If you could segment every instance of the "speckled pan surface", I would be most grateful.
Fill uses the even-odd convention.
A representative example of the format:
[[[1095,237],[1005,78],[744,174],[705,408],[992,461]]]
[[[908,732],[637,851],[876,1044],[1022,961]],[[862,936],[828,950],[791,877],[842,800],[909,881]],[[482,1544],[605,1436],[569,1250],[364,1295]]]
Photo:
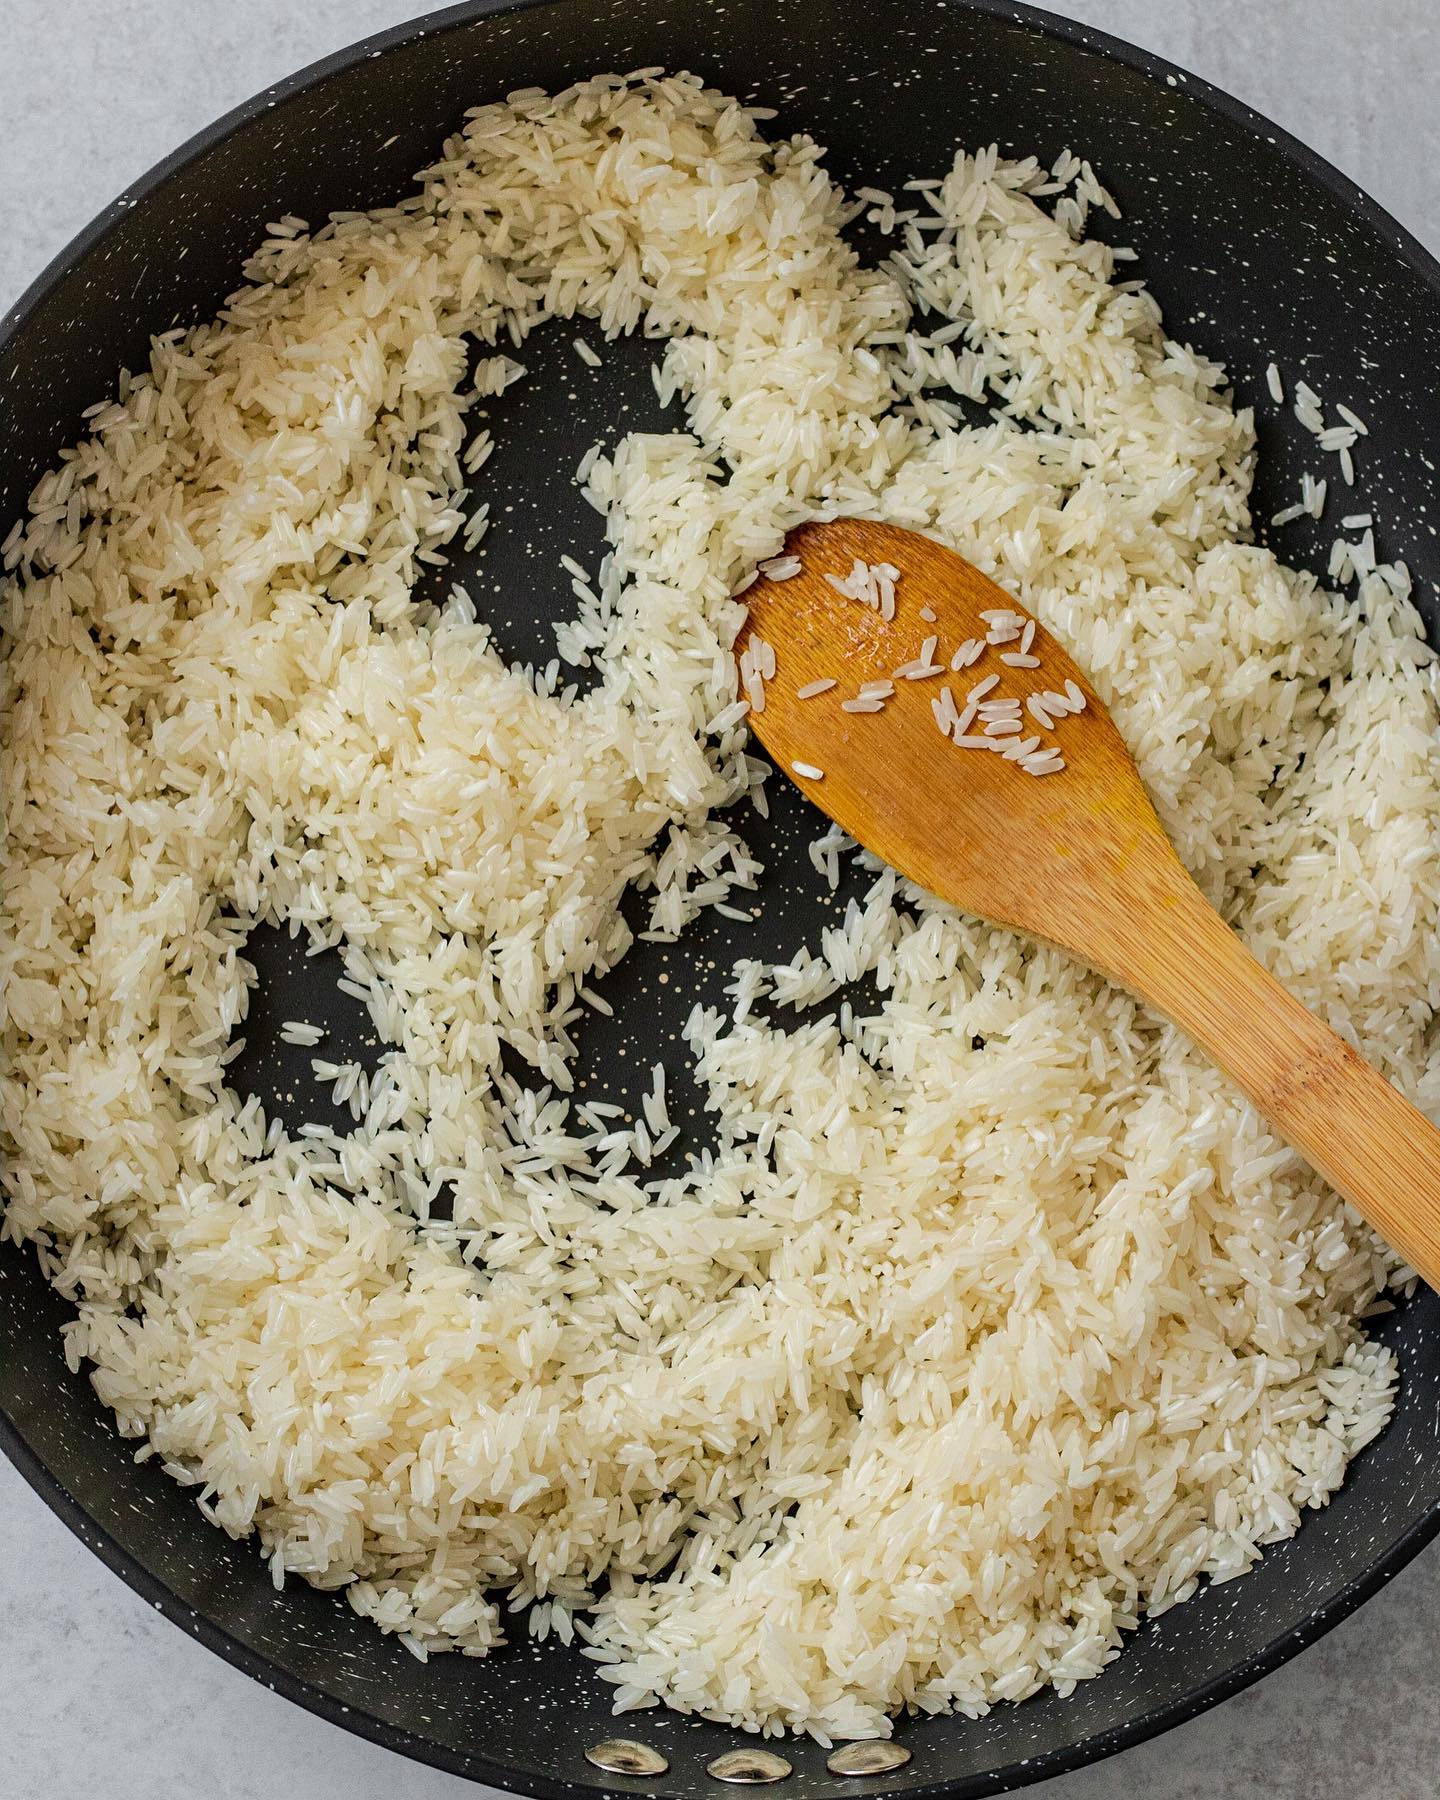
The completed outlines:
[[[1437,636],[1439,411],[1425,393],[1440,356],[1440,267],[1342,178],[1245,109],[1152,59],[1025,9],[934,0],[732,0],[710,8],[664,0],[544,0],[532,6],[468,5],[370,41],[263,95],[170,159],[83,234],[0,325],[0,537],[31,484],[122,364],[143,358],[148,335],[213,309],[267,218],[372,204],[397,194],[467,107],[516,87],[651,63],[695,68],[726,88],[779,107],[776,129],[812,131],[841,177],[889,184],[941,171],[958,139],[1053,157],[1066,145],[1093,159],[1126,213],[1110,234],[1135,246],[1173,332],[1224,359],[1262,421],[1258,517],[1293,499],[1303,470],[1327,473],[1309,435],[1265,397],[1268,360],[1366,418],[1353,500],[1328,512],[1374,510],[1381,552],[1409,560]],[[158,1470],[134,1465],[84,1381],[65,1372],[57,1331],[66,1311],[25,1256],[0,1253],[0,1438],[30,1480],[95,1551],[182,1627],[257,1677],[331,1719],[454,1772],[529,1794],[721,1794],[704,1765],[737,1744],[734,1732],[661,1713],[636,1716],[620,1727],[669,1759],[662,1777],[604,1776],[583,1751],[615,1733],[606,1689],[573,1651],[523,1644],[482,1662],[449,1657],[424,1667],[353,1616],[340,1599],[295,1586],[276,1596],[254,1550],[215,1533]],[[1425,1295],[1383,1323],[1403,1367],[1399,1413],[1335,1502],[1243,1581],[1207,1593],[1138,1634],[1119,1663],[1064,1702],[1045,1696],[978,1721],[930,1720],[900,1725],[910,1763],[873,1779],[832,1777],[818,1745],[791,1745],[785,1794],[984,1794],[1057,1772],[1173,1725],[1274,1666],[1372,1592],[1440,1528],[1440,1300]],[[502,643],[526,660],[542,651],[570,596],[559,555],[595,556],[599,531],[566,476],[594,437],[679,422],[656,407],[643,342],[612,347],[598,372],[577,362],[566,330],[540,334],[526,352],[532,375],[493,409],[497,519],[484,561],[465,575],[474,593],[507,595],[495,617]],[[667,1050],[696,993],[713,997],[735,954],[788,955],[830,909],[803,851],[816,817],[784,783],[771,822],[750,832],[768,866],[751,928],[711,921],[671,948],[642,945],[606,982],[616,1020],[595,1019],[581,1048],[581,1080],[623,1100],[628,1078]],[[256,934],[262,983],[235,1078],[288,1116],[309,1083],[306,1054],[276,1045],[273,1028],[297,1010],[328,1025],[343,1054],[373,1055],[365,1023],[338,992],[325,958],[308,963],[280,938]],[[1320,567],[1333,530],[1304,519],[1277,534],[1286,557]]]

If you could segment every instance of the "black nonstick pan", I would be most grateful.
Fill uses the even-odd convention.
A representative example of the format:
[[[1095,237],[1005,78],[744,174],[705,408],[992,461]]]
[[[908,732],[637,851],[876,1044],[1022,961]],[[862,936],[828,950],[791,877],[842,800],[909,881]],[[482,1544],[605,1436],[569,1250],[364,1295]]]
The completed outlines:
[[[1433,638],[1440,634],[1440,539],[1433,534],[1440,455],[1440,410],[1428,396],[1440,355],[1440,266],[1388,216],[1319,158],[1234,101],[1152,57],[1026,8],[985,0],[739,0],[681,6],[673,0],[477,0],[360,44],[257,98],[195,139],[114,204],[64,252],[0,325],[0,540],[33,483],[123,367],[143,361],[149,336],[213,312],[268,219],[369,206],[394,198],[468,108],[515,88],[652,64],[696,70],[727,90],[779,107],[775,132],[810,131],[840,178],[894,184],[942,169],[959,141],[1052,158],[1067,146],[1091,158],[1125,214],[1104,229],[1135,248],[1172,333],[1227,363],[1241,400],[1262,402],[1268,361],[1358,405],[1370,427],[1355,505],[1376,507],[1380,554],[1409,561]],[[253,1546],[229,1542],[154,1465],[136,1465],[84,1378],[67,1373],[58,1332],[67,1312],[27,1252],[0,1250],[0,1441],[36,1489],[109,1566],[185,1630],[252,1675],[336,1723],[457,1774],[549,1800],[587,1792],[717,1795],[707,1762],[745,1741],[731,1729],[657,1711],[614,1722],[608,1689],[574,1650],[522,1641],[482,1661],[447,1656],[423,1665],[355,1616],[340,1597],[293,1584],[278,1594]],[[1398,1355],[1403,1380],[1394,1423],[1357,1461],[1341,1494],[1243,1580],[1208,1591],[1138,1632],[1116,1664],[1062,1701],[1051,1692],[985,1717],[901,1721],[907,1765],[874,1778],[836,1777],[816,1743],[787,1744],[787,1795],[984,1794],[1058,1773],[1162,1731],[1254,1681],[1339,1620],[1403,1567],[1440,1527],[1440,1297],[1423,1292],[1376,1326]],[[562,329],[527,344],[530,378],[494,408],[495,476],[509,503],[471,592],[533,596],[533,611],[495,608],[500,642],[522,660],[550,654],[550,625],[573,606],[559,554],[595,555],[600,526],[567,477],[595,437],[680,424],[654,399],[646,343],[620,343],[582,383]],[[828,896],[803,853],[815,816],[783,781],[769,822],[749,827],[767,871],[753,928],[704,922],[675,947],[640,945],[606,981],[616,1018],[594,1021],[580,1056],[623,1094],[626,1067],[645,1072],[698,996],[715,1001],[734,955],[786,956],[817,927]],[[308,1087],[308,1052],[277,1043],[278,1022],[298,1015],[327,1024],[338,1055],[368,1057],[366,1022],[335,985],[336,968],[261,930],[249,944],[262,976],[235,1081],[289,1118],[287,1092]],[[1258,519],[1285,505],[1314,461],[1313,439],[1287,413],[1262,407]],[[584,1753],[620,1728],[661,1752],[669,1772],[632,1778],[600,1772]],[[1322,569],[1331,530],[1302,518],[1276,534],[1286,559]],[[577,398],[565,409],[545,399],[560,384]],[[687,978],[658,983],[662,955]]]

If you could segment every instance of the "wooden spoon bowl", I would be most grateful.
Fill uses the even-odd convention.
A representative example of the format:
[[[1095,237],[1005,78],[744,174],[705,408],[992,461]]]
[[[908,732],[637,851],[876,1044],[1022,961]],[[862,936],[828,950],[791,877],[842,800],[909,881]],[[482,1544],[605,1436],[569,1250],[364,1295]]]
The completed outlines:
[[[1215,1061],[1280,1132],[1435,1287],[1440,1288],[1440,1133],[1349,1046],[1278,984],[1213,910],[1178,861],[1118,730],[1084,673],[1044,628],[987,647],[971,667],[949,668],[958,645],[997,635],[985,614],[1004,611],[1029,624],[1027,612],[959,554],[912,531],[868,521],[845,519],[797,528],[786,544],[800,571],[784,581],[762,575],[746,594],[750,614],[736,646],[744,688],[763,701],[750,720],[764,747],[824,813],[904,875],[967,912],[1042,938],[1068,951],[1173,1020]],[[991,742],[1040,736],[1032,759],[1055,747],[1064,765],[1045,774],[972,741],[990,729],[977,715],[956,743],[931,706],[948,687],[954,710],[964,713],[966,694],[996,675],[982,700],[1018,699],[1023,726]],[[899,569],[893,613],[836,591],[858,564]],[[1028,704],[1069,684],[1084,706],[1042,726]],[[894,685],[877,713],[845,710],[867,683]],[[940,672],[907,678],[930,636]],[[757,684],[750,670],[774,653],[774,676]],[[801,691],[831,678],[837,685],[806,699]]]

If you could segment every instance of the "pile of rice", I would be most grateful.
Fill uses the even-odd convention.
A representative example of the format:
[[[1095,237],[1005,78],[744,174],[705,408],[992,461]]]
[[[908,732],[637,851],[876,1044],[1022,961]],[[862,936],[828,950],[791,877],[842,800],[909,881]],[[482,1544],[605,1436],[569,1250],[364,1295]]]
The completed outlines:
[[[934,532],[995,577],[1067,643],[1110,704],[1187,864],[1275,974],[1432,1110],[1440,752],[1435,679],[1400,565],[1367,570],[1351,605],[1248,541],[1253,428],[1213,363],[1165,337],[1155,303],[1083,229],[1104,191],[1074,156],[1053,171],[983,151],[896,199],[841,194],[810,140],[766,141],[764,112],[650,70],[480,108],[398,207],[274,228],[216,322],[165,335],[40,484],[4,547],[3,1151],[7,1225],[76,1306],[68,1350],[120,1421],[228,1533],[257,1535],[274,1571],[329,1587],[420,1654],[500,1643],[502,1606],[585,1646],[625,1709],[660,1702],[753,1728],[883,1736],[893,1709],[970,1712],[1097,1674],[1138,1619],[1244,1570],[1328,1497],[1388,1416],[1396,1371],[1355,1320],[1406,1273],[1177,1032],[1059,954],[957,914],[875,865],[866,899],[785,967],[736,964],[729,1015],[697,1008],[687,1035],[720,1139],[682,1178],[651,1181],[646,1162],[673,1134],[659,1086],[634,1127],[569,1100],[572,1033],[590,987],[628,948],[621,892],[640,888],[662,937],[756,882],[757,865],[718,810],[760,790],[729,657],[743,581],[801,517],[866,513]],[[519,376],[526,332],[555,314],[667,337],[657,383],[687,405],[690,432],[608,443],[582,470],[613,547],[542,672],[511,668],[463,591],[438,609],[411,600],[421,568],[485,527],[470,410]],[[260,918],[338,946],[388,1048],[347,1133],[287,1130],[225,1085],[253,977],[242,948]],[[882,267],[861,267],[841,228],[867,205],[891,238]],[[880,1009],[803,1011],[866,975]],[[830,833],[813,853],[832,878],[852,848]],[[960,403],[990,394],[1005,410],[976,430]],[[501,1073],[502,1045],[534,1067],[528,1086]],[[454,1223],[428,1216],[448,1182]]]

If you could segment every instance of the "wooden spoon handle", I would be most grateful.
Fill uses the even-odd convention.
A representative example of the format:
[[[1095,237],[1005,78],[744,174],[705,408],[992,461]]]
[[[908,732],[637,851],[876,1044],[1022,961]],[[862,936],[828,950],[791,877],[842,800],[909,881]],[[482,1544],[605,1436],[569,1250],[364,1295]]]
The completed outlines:
[[[1433,1288],[1440,1289],[1440,1132],[1339,1036],[1298,1002],[1250,953],[1177,864],[1148,887],[1147,903],[1132,911],[1120,955],[1101,955],[1096,964],[1172,1020],[1234,1081],[1263,1115]]]

